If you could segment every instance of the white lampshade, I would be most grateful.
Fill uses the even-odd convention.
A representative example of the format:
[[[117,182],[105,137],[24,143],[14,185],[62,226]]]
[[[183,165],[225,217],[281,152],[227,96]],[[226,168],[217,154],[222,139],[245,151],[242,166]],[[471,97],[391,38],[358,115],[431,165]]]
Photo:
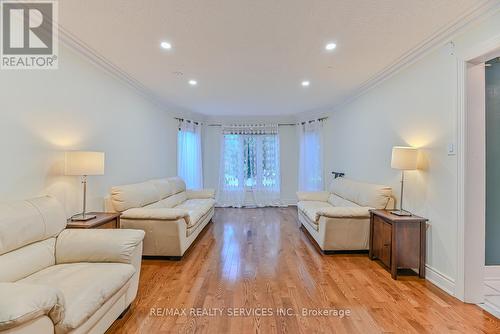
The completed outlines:
[[[413,170],[417,169],[418,155],[418,149],[411,147],[404,147],[394,146],[392,152],[391,167],[395,169],[404,170]]]
[[[70,152],[65,152],[65,175],[72,175],[85,176],[92,175],[104,175],[104,168],[105,154],[102,152],[93,152],[75,151]]]

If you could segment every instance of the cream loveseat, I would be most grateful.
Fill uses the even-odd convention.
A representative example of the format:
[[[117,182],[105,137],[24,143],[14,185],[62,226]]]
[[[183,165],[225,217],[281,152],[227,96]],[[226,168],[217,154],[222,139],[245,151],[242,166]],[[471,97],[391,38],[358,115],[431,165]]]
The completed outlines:
[[[297,192],[298,201],[298,219],[301,224],[315,240],[323,252],[337,251],[367,250],[369,246],[369,229],[370,209],[393,209],[394,201],[391,188],[386,186],[359,182],[341,177],[333,180],[329,191],[309,192]]]
[[[106,198],[105,203],[106,211],[121,212],[121,228],[141,229],[146,232],[144,243],[143,256],[163,256],[180,259],[206,225],[210,222],[214,214],[215,199],[215,191],[210,189],[198,190],[186,190],[185,182],[179,176],[169,178],[152,180],[141,183],[112,187],[110,196]]]
[[[125,230],[84,230],[66,229],[66,216],[62,207],[55,199],[48,197],[42,197],[29,200],[0,204],[0,334],[21,333],[32,334],[57,333],[104,333],[136,297],[140,272],[143,231]]]

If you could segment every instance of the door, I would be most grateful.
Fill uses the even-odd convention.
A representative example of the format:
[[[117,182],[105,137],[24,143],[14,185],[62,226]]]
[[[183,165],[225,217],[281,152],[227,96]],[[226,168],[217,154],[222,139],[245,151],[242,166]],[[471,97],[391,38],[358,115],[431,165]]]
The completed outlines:
[[[485,72],[486,92],[486,178],[486,228],[485,251],[485,263],[487,266],[500,265],[500,57],[498,57],[486,62]]]

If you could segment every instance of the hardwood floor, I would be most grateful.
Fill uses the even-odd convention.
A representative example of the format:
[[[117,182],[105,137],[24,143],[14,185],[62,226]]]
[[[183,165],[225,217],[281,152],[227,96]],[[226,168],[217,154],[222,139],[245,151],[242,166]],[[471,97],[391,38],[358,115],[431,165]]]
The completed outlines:
[[[397,281],[392,280],[389,273],[379,263],[369,260],[367,254],[351,255],[321,255],[298,226],[296,208],[267,208],[263,209],[217,209],[213,221],[182,261],[150,260],[143,261],[138,297],[127,314],[113,324],[108,333],[350,333],[500,333],[500,321],[478,307],[462,303],[428,282],[415,276],[403,276]],[[313,313],[317,309],[350,311],[348,316],[302,314],[303,309]],[[189,314],[194,309],[213,313],[199,316]],[[255,314],[236,316],[236,310]],[[277,309],[295,313],[279,315]],[[174,314],[176,310],[180,313],[184,310],[188,315]],[[224,308],[221,315],[217,312],[216,308]]]

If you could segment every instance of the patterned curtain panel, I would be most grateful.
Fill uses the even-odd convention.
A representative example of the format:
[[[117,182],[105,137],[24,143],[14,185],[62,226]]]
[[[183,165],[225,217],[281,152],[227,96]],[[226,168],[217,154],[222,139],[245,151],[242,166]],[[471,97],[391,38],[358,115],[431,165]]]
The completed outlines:
[[[219,206],[241,207],[246,206],[280,206],[280,166],[278,125],[232,125],[223,127],[222,131],[220,175],[219,180],[219,188],[217,201]]]
[[[202,165],[201,140],[201,125],[191,121],[187,121],[180,121],[178,135],[178,148],[177,152],[178,156],[177,162],[178,166],[178,174],[186,183],[187,189],[199,189],[203,188]]]
[[[299,158],[299,191],[317,191],[324,190],[323,173],[324,173],[323,160],[323,121],[319,120],[309,122],[305,122],[298,125],[299,147],[300,145]]]

